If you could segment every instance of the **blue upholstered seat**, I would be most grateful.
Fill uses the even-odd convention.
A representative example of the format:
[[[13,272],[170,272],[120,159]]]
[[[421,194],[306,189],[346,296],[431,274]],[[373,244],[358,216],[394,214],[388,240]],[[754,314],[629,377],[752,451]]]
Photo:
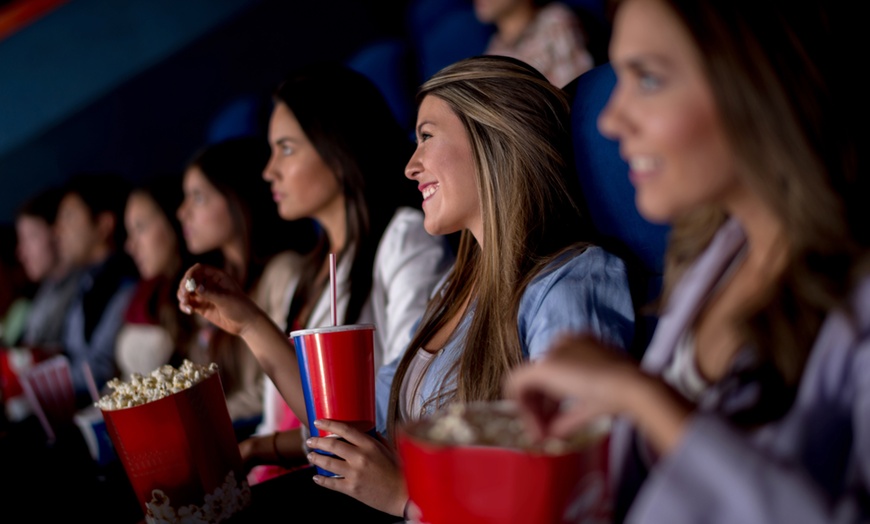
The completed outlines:
[[[414,94],[416,87],[416,73],[409,44],[399,38],[386,38],[366,44],[356,51],[346,62],[349,67],[364,75],[377,86],[385,98],[399,124],[405,129],[412,130],[416,116],[416,106],[414,100]]]
[[[662,285],[663,263],[668,227],[651,223],[641,216],[635,206],[635,191],[628,178],[628,166],[619,155],[617,142],[605,138],[598,130],[597,119],[606,104],[615,83],[615,76],[610,64],[603,64],[583,74],[565,88],[572,100],[571,121],[576,169],[592,220],[607,242],[607,246],[625,259],[629,266],[633,296],[638,314],[637,334],[633,351],[638,357],[646,347],[655,325],[656,316],[643,313],[644,306],[657,299]]]

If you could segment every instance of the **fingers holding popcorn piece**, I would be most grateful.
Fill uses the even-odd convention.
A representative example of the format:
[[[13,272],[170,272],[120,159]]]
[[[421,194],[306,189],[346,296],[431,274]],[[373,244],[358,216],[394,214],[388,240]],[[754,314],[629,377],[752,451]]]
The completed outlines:
[[[213,324],[229,333],[238,335],[243,329],[257,317],[259,309],[237,281],[225,272],[216,268],[200,264],[196,264],[185,272],[178,286],[177,295],[180,310],[188,314],[195,313],[205,318]]]

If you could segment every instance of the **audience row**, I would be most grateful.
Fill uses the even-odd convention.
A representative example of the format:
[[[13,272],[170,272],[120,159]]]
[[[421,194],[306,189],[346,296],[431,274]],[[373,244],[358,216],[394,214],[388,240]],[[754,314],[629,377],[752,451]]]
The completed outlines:
[[[671,224],[658,326],[639,362],[630,352],[640,305],[632,298],[629,263],[605,246],[584,205],[596,195],[585,194],[573,165],[569,95],[534,66],[510,56],[482,55],[454,62],[425,81],[417,91],[416,149],[373,83],[347,67],[324,64],[297,70],[275,90],[267,143],[255,138],[220,142],[196,154],[181,175],[130,191],[115,177],[76,177],[57,199],[57,217],[23,210],[18,219],[20,239],[57,236],[57,261],[42,269],[21,250],[30,277],[42,281],[32,312],[61,304],[41,296],[67,297],[66,314],[30,315],[29,321],[64,319],[54,339],[32,345],[69,356],[81,407],[87,404],[85,374],[89,370],[97,383],[182,359],[218,363],[246,470],[253,484],[293,478],[257,504],[262,515],[292,511],[292,497],[304,497],[334,519],[392,522],[422,518],[409,494],[396,447],[398,428],[457,403],[514,398],[539,438],[568,436],[600,417],[612,417],[609,464],[615,522],[857,522],[869,518],[867,437],[870,402],[867,283],[865,107],[850,61],[859,35],[852,9],[825,2],[626,0],[618,3],[609,56],[618,81],[597,123],[602,134],[619,142],[640,213],[652,222]],[[376,324],[376,431],[368,433],[336,420],[319,420],[314,425],[341,438],[312,437],[291,330],[331,324],[329,254],[336,255],[336,321]],[[292,475],[294,468],[311,464],[340,475]]]

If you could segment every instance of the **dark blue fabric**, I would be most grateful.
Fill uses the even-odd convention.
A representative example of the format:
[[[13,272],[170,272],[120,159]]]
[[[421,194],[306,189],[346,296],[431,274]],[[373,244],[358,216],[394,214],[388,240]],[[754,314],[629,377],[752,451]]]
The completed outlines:
[[[414,92],[416,88],[416,71],[412,70],[411,52],[407,43],[399,38],[389,38],[376,41],[363,46],[347,60],[347,66],[364,75],[376,85],[384,96],[397,121],[405,129],[409,131],[413,129],[416,115],[416,106],[414,102]]]
[[[484,24],[477,20],[473,9],[470,4],[467,9],[451,11],[427,27],[424,34],[420,35],[421,46],[417,53],[423,81],[427,80],[444,67],[462,59],[483,54],[495,29],[492,25]]]

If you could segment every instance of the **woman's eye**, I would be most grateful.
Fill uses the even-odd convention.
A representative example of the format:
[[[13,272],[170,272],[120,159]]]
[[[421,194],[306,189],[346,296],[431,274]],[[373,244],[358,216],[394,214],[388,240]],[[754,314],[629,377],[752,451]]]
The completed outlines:
[[[430,138],[431,138],[432,135],[428,133],[421,133],[420,138],[420,142],[424,142]]]
[[[291,155],[293,152],[293,148],[287,145],[282,145],[280,149],[281,153],[283,156],[287,156]]]
[[[654,91],[660,88],[662,84],[661,79],[657,76],[649,73],[645,73],[639,76],[639,84],[642,91],[649,92]]]

